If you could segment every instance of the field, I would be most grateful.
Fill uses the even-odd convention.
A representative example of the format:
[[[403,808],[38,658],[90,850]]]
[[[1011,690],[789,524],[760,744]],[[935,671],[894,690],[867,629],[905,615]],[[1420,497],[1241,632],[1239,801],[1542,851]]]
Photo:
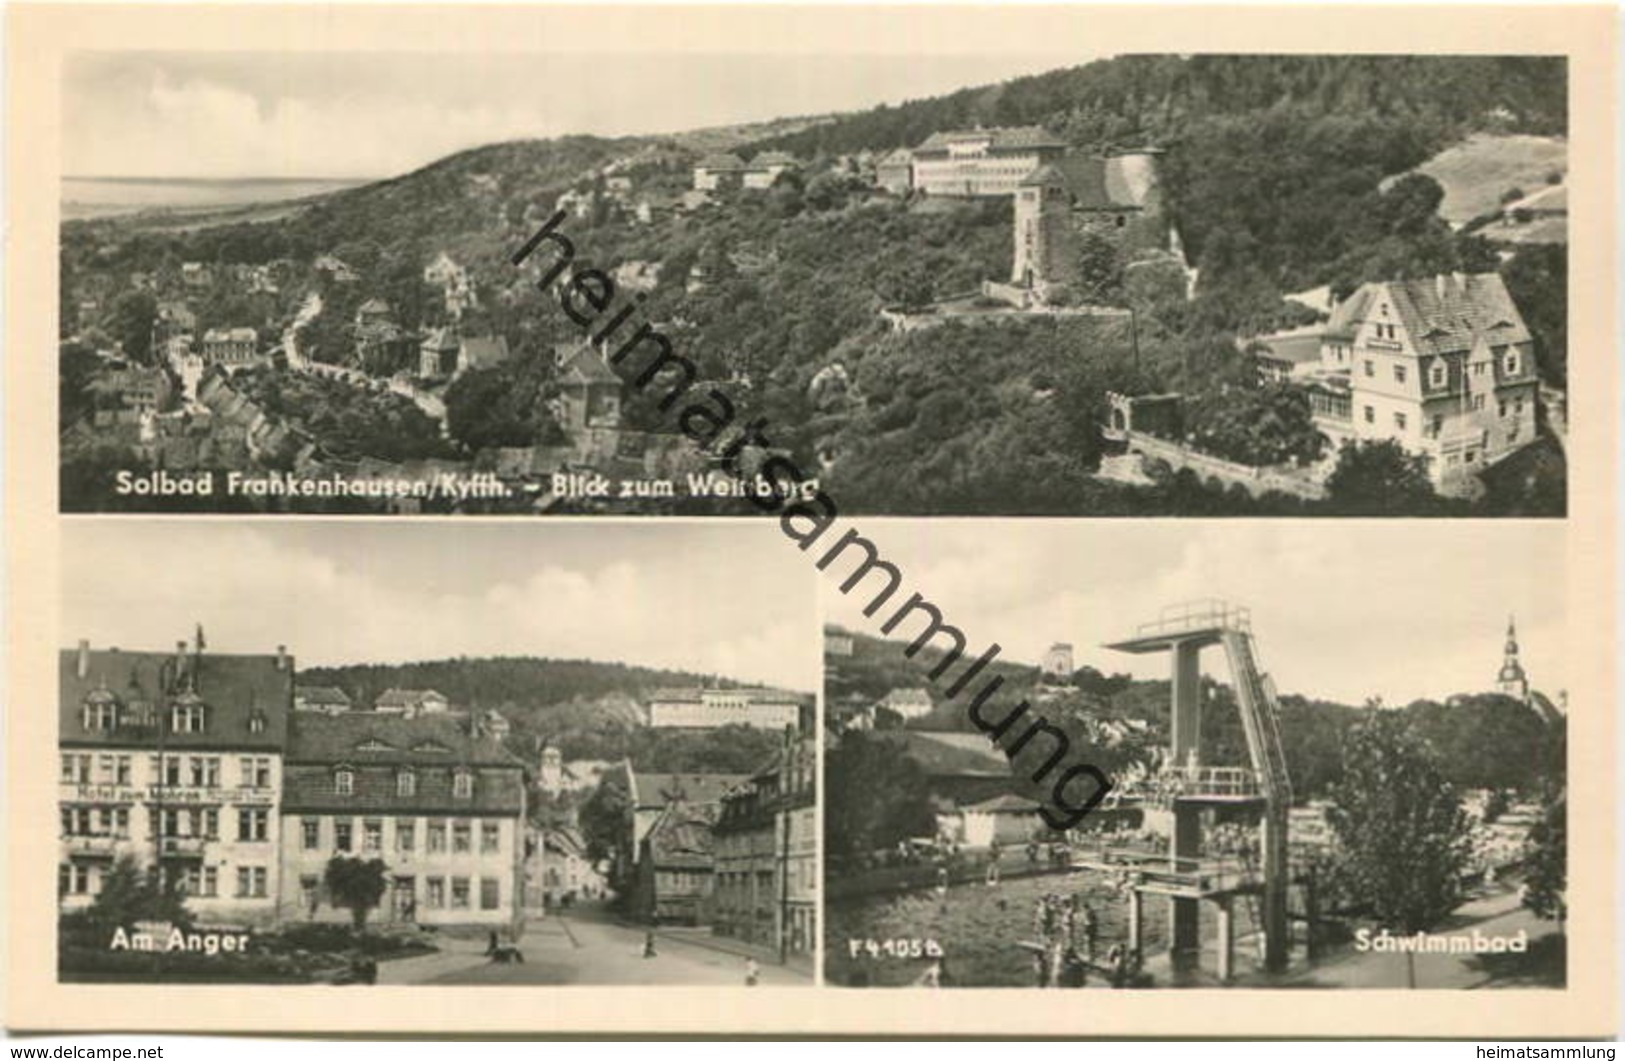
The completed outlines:
[[[1444,187],[1445,195],[1438,212],[1448,223],[1459,224],[1493,211],[1500,205],[1503,194],[1515,187],[1528,194],[1545,185],[1551,173],[1567,174],[1567,140],[1559,137],[1477,135],[1440,153],[1418,167],[1417,171],[1432,177]]]

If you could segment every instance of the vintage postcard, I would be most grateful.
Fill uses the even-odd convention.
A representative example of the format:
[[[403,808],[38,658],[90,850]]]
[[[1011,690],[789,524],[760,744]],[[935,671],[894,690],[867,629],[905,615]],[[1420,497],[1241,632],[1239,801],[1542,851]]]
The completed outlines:
[[[1618,1032],[1616,673],[1616,23],[1607,7],[570,6],[14,5],[8,13],[8,709],[7,1021],[18,1030],[434,1035],[1602,1036]]]

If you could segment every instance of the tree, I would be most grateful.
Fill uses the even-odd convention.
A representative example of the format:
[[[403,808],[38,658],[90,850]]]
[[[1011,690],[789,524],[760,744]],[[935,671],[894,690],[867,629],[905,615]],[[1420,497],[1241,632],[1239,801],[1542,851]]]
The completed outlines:
[[[112,305],[110,328],[113,338],[121,343],[124,356],[133,361],[147,363],[152,360],[152,333],[157,314],[157,302],[153,295],[144,291],[128,291],[118,297]]]
[[[1375,711],[1350,731],[1343,749],[1343,778],[1333,789],[1329,819],[1336,838],[1338,869],[1357,905],[1369,910],[1379,924],[1401,935],[1426,930],[1454,909],[1462,899],[1461,877],[1470,856],[1470,825],[1457,796],[1440,771],[1435,755],[1403,716],[1390,711]]]
[[[1561,791],[1545,803],[1541,819],[1530,831],[1531,851],[1527,861],[1523,904],[1541,918],[1558,920],[1560,928],[1566,914],[1566,880],[1567,858],[1566,831],[1566,791]]]
[[[1337,465],[1326,483],[1330,504],[1341,515],[1411,515],[1428,512],[1436,507],[1438,499],[1427,473],[1426,458],[1406,452],[1395,440],[1346,442],[1340,451]]]
[[[1096,231],[1088,230],[1080,237],[1077,258],[1080,293],[1086,303],[1097,305],[1120,305],[1124,297],[1124,273],[1117,246],[1112,240]]]
[[[596,863],[606,860],[610,863],[610,885],[620,898],[627,894],[627,878],[632,862],[631,842],[633,825],[632,806],[625,789],[617,780],[605,778],[579,808],[578,820],[589,858]]]
[[[335,906],[345,907],[351,911],[354,927],[358,930],[363,927],[369,912],[378,905],[385,893],[387,885],[387,865],[380,859],[365,860],[336,855],[326,865],[324,882]]]
[[[184,929],[190,927],[192,919],[185,906],[183,890],[178,879],[161,880],[156,871],[140,868],[132,857],[126,855],[116,863],[103,880],[102,888],[85,914],[85,922],[102,936],[100,942],[104,946],[113,929],[132,926],[135,921],[163,921]]]
[[[837,747],[827,755],[825,766],[827,786],[825,817],[826,848],[833,857],[848,857],[890,847],[904,838],[935,832],[935,820],[924,774],[917,761],[901,753],[899,744],[855,731],[846,733]]]

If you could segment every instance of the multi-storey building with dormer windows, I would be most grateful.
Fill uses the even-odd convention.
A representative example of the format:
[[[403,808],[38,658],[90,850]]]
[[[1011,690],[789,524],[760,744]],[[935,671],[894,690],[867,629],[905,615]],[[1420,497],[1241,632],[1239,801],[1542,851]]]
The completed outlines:
[[[202,921],[261,924],[275,918],[283,747],[292,704],[294,661],[283,649],[264,655],[205,654],[201,630],[194,646],[180,642],[173,653],[92,650],[87,641],[61,653],[59,672],[59,895],[64,910],[90,905],[116,864],[124,857],[184,888],[188,908]]]

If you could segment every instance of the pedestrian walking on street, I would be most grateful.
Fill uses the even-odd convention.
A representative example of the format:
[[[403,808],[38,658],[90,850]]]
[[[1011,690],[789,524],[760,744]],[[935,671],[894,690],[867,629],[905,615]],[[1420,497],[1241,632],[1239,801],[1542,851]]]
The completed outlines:
[[[657,957],[657,953],[655,943],[655,933],[651,930],[646,932],[643,951],[643,956],[645,959]]]
[[[760,967],[754,958],[746,958],[745,987],[757,986],[760,974]]]

